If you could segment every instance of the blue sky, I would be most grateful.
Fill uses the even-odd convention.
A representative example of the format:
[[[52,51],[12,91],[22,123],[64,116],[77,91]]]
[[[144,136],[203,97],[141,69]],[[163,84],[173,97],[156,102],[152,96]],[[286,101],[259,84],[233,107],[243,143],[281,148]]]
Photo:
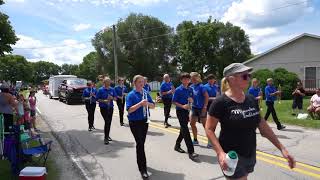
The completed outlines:
[[[14,28],[20,39],[18,43],[14,46],[14,53],[24,55],[29,61],[47,60],[58,64],[69,63],[80,63],[85,55],[93,50],[90,40],[94,34],[105,27],[116,23],[119,18],[124,18],[131,12],[141,13],[154,16],[158,18],[170,26],[174,27],[184,20],[205,21],[210,15],[214,18],[225,22],[228,21],[245,29],[250,38],[252,52],[255,54],[263,52],[287,40],[303,33],[308,33],[320,35],[320,1],[316,0],[173,0],[58,0],[5,0],[6,4],[2,6],[0,10],[10,16],[10,20]]]

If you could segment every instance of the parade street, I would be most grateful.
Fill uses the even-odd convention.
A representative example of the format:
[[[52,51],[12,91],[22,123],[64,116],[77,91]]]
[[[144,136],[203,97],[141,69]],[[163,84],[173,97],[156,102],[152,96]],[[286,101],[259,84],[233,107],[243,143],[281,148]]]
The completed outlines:
[[[141,179],[136,162],[136,155],[135,142],[128,126],[128,122],[125,114],[125,126],[120,126],[119,115],[116,105],[114,112],[110,135],[113,140],[109,145],[104,145],[103,140],[103,131],[104,123],[98,105],[95,112],[95,124],[96,130],[88,132],[87,112],[84,105],[79,104],[75,105],[68,105],[58,100],[50,99],[41,93],[38,93],[38,111],[43,120],[48,124],[57,140],[63,147],[70,157],[70,160],[74,161],[84,174],[87,179],[95,179],[132,180]],[[206,147],[207,143],[203,127],[198,124],[200,146],[195,146],[195,152],[199,154],[198,162],[191,161],[186,153],[182,154],[174,151],[175,142],[179,132],[179,124],[175,114],[175,109],[170,110],[172,116],[169,120],[173,127],[168,128],[164,128],[163,123],[163,110],[158,107],[151,111],[151,120],[145,146],[148,170],[151,180],[206,180],[225,179],[222,173],[214,151]],[[298,162],[296,168],[292,170],[288,168],[287,163],[280,155],[278,150],[268,141],[261,136],[257,130],[257,142],[257,162],[254,173],[249,175],[249,179],[268,180],[279,179],[283,180],[290,179],[320,179],[320,158],[319,154],[320,140],[320,133],[316,130],[310,130],[294,126],[287,126],[286,130],[280,132],[276,129],[274,124],[270,123],[277,136],[295,158]],[[182,148],[186,150],[185,142],[182,142]],[[219,135],[219,128],[215,133]]]

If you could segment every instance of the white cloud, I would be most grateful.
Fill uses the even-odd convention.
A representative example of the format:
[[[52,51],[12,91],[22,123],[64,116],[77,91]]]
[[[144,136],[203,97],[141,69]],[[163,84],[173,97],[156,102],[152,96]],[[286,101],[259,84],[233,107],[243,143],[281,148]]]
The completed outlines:
[[[132,5],[145,6],[156,4],[160,2],[168,2],[168,0],[56,0],[54,1],[63,2],[70,2],[77,3],[88,2],[97,6],[103,5],[108,6],[118,6],[123,7],[128,5]]]
[[[91,26],[91,24],[84,24],[83,23],[74,25],[73,26],[74,31],[78,31],[76,32],[86,30],[90,28]]]
[[[24,0],[11,0],[11,2],[15,2],[22,3],[26,1]]]
[[[288,38],[290,36],[280,35],[279,28],[295,22],[301,17],[308,13],[312,12],[313,8],[309,6],[309,2],[301,0],[299,1],[277,0],[240,0],[242,1],[233,2],[221,19],[224,23],[228,21],[244,29],[249,36],[251,41],[251,47],[253,53],[260,53],[261,49],[268,47],[269,48],[279,44],[279,40],[283,40]]]
[[[87,45],[89,42],[87,44],[73,39],[66,39],[59,43],[53,45],[45,43],[41,41],[28,36],[22,35],[18,35],[19,39],[20,39],[17,43],[13,48],[14,50],[13,54],[19,54],[24,56],[30,61],[36,61],[43,60],[52,62],[60,65],[64,63],[73,64],[77,64],[81,63],[84,56],[94,49],[90,46],[89,48]]]

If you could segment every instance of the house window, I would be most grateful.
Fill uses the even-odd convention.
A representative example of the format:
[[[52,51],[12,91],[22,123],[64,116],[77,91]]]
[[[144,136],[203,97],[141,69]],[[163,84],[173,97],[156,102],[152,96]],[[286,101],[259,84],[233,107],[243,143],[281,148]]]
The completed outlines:
[[[305,88],[307,88],[314,89],[319,87],[320,83],[320,67],[305,67]]]

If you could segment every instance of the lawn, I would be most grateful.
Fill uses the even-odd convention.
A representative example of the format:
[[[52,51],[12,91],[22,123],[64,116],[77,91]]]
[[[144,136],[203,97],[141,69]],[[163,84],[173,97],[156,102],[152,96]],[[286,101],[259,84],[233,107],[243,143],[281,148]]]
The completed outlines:
[[[305,127],[309,128],[313,128],[320,129],[320,120],[313,120],[310,118],[304,120],[298,119],[294,116],[292,114],[292,107],[291,109],[292,104],[292,100],[281,100],[281,103],[275,102],[275,107],[279,120],[284,124],[296,125]],[[308,113],[307,112],[306,110],[309,105],[310,97],[306,97],[304,100],[303,107],[304,113]],[[266,111],[266,106],[264,100],[262,103],[262,116],[264,116]],[[154,92],[151,92],[152,99],[156,100],[156,91],[152,91]],[[163,107],[163,103],[156,103],[157,107]],[[272,121],[272,117],[270,114],[269,121],[270,122],[274,122]],[[172,107],[174,108],[174,104]]]
[[[46,168],[47,166],[47,174],[48,172],[46,179],[49,180],[54,180],[59,179],[59,174],[57,166],[54,161],[53,158],[50,157],[50,154],[49,157],[47,161]],[[14,179],[18,179],[18,177],[13,177],[11,174],[10,164],[9,161],[5,160],[0,160],[0,175],[1,179],[5,180]]]
[[[284,124],[288,124],[301,126],[311,128],[315,128],[320,129],[320,120],[313,120],[310,118],[304,120],[298,119],[294,116],[292,114],[292,107],[291,109],[292,104],[292,100],[281,100],[281,103],[275,102],[275,107],[279,120]],[[306,110],[310,103],[308,102],[310,101],[309,98],[305,98],[307,99],[304,99],[303,106],[304,113],[308,113],[307,112]],[[264,116],[266,111],[266,106],[264,101],[262,104],[262,116]],[[269,119],[270,123],[272,121],[272,117],[270,114]]]

